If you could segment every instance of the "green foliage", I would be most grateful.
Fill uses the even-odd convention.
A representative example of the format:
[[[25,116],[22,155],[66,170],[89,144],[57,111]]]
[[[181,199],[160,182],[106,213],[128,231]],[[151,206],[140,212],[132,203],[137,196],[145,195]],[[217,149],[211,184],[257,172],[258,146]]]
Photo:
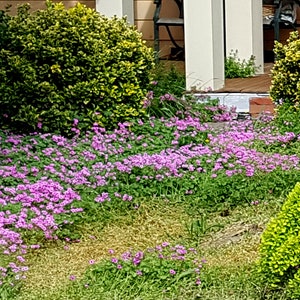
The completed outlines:
[[[135,297],[141,297],[148,300],[149,294],[154,295],[161,296],[174,299],[178,297],[184,289],[197,290],[200,283],[200,272],[205,261],[201,261],[197,259],[197,251],[193,248],[188,249],[182,245],[176,245],[172,246],[167,241],[155,247],[147,249],[146,251],[136,251],[130,250],[124,253],[119,257],[112,256],[112,258],[104,260],[98,264],[92,266],[80,283],[74,282],[78,287],[76,294],[87,294],[92,295],[93,299],[123,299],[129,297],[132,299],[138,299]],[[109,251],[113,254],[113,249]]]
[[[219,230],[224,227],[220,224],[209,224],[208,220],[208,216],[204,213],[202,213],[198,218],[191,221],[190,224],[186,224],[186,228],[188,236],[188,239],[194,242],[196,246],[199,246],[200,241],[204,239],[207,235],[212,236],[212,232],[213,233]]]
[[[236,51],[232,51],[229,55],[225,60],[225,78],[244,78],[254,76],[257,70],[257,66],[255,64],[255,57],[251,56],[249,60],[241,60],[238,56],[238,52]]]
[[[0,11],[0,49],[1,49],[7,44],[8,38],[8,21],[10,20],[10,16],[7,13],[7,11],[1,10]]]
[[[275,103],[284,103],[291,106],[298,106],[300,97],[300,72],[299,68],[300,56],[300,46],[299,33],[295,31],[291,33],[286,45],[276,42],[274,51],[276,56],[276,60],[272,70],[272,84],[270,90],[270,94],[272,98]]]
[[[300,132],[300,107],[296,106],[292,106],[288,103],[282,103],[281,105],[277,105],[276,110],[276,114],[274,122],[276,126],[281,133],[289,132],[293,132],[295,134],[295,138]]]
[[[16,275],[16,274],[12,269],[14,268],[8,267],[6,273],[7,274],[4,279],[4,280],[1,281],[0,290],[0,299],[16,299],[16,298],[19,293],[23,283],[21,279],[22,276],[20,274]]]
[[[277,217],[273,218],[268,225],[262,236],[262,240],[260,248],[260,254],[261,256],[259,264],[260,272],[265,276],[265,280],[274,288],[287,287],[293,299],[299,299],[300,295],[300,234],[300,183],[297,183],[293,190],[288,196],[286,201]]]
[[[159,97],[163,95],[167,92],[172,95],[176,97],[181,97],[185,91],[185,76],[184,72],[180,71],[174,64],[168,67],[162,63],[158,63],[153,70],[152,74],[153,80],[150,86],[155,94]]]
[[[186,110],[186,107],[189,105],[184,101],[182,101],[182,97],[185,90],[185,74],[176,69],[177,68],[173,65],[169,69],[161,63],[157,64],[153,71],[153,80],[148,88],[149,90],[144,105],[147,109],[147,113],[149,116],[162,117],[170,117],[175,116],[178,111]]]
[[[8,22],[8,41],[0,51],[0,91],[1,95],[0,104],[0,125],[16,130],[36,130],[40,129],[45,132],[49,131],[70,134],[70,129],[74,125],[73,131],[78,132],[90,128],[93,123],[97,123],[101,126],[111,128],[120,122],[144,115],[143,103],[153,64],[152,50],[146,46],[137,30],[133,27],[128,25],[126,19],[107,18],[99,14],[94,10],[79,4],[68,10],[61,3],[56,4],[47,1],[47,8],[29,15],[29,5],[24,5],[19,8],[17,16],[11,18]]]

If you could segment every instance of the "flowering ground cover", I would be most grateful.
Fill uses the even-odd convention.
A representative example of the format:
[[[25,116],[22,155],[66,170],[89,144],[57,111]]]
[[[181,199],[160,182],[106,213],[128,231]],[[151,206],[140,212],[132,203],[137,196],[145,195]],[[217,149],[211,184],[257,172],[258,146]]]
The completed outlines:
[[[117,130],[109,132],[95,125],[85,136],[76,135],[72,140],[53,134],[18,135],[0,131],[0,201],[1,287],[1,294],[9,297],[22,291],[22,283],[26,284],[26,273],[29,267],[26,257],[41,248],[47,248],[51,243],[64,242],[65,246],[71,243],[80,242],[86,225],[102,228],[109,224],[114,224],[121,217],[135,216],[143,205],[164,201],[166,206],[176,203],[191,215],[197,211],[222,212],[243,205],[251,205],[283,196],[299,181],[300,136],[292,132],[279,132],[270,120],[262,121],[232,121],[222,128],[214,129],[214,124],[204,123],[196,116],[187,116],[183,119],[174,117],[120,124]],[[183,238],[170,246],[168,241],[149,247],[155,249],[154,254],[146,249],[133,249],[128,257],[119,264],[121,257],[113,257],[114,261],[107,260],[97,265],[93,263],[82,282],[70,273],[70,284],[75,284],[78,295],[82,295],[82,289],[105,292],[98,279],[113,270],[123,283],[122,287],[129,286],[136,280],[143,286],[146,279],[153,280],[153,296],[166,289],[174,297],[193,282],[191,291],[198,294],[202,281],[199,263],[203,258],[197,241]],[[169,249],[168,255],[163,253],[164,246]],[[177,287],[180,280],[184,283],[184,287]],[[116,282],[110,288],[117,288]],[[99,296],[92,299],[106,299]],[[76,130],[77,121],[73,124]]]

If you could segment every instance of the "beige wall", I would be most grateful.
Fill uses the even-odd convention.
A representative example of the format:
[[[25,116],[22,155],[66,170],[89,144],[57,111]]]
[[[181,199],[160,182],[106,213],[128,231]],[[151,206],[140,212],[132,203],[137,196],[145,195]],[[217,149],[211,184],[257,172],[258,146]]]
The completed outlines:
[[[140,32],[142,32],[144,38],[149,46],[153,46],[153,37],[154,33],[153,22],[153,18],[155,9],[155,5],[153,4],[153,0],[134,0],[134,4],[135,24]],[[161,12],[161,17],[178,17],[179,13],[176,5],[174,0],[164,0]],[[165,28],[160,28],[160,46],[162,56],[169,54],[172,44],[166,31]],[[171,29],[174,33],[173,35],[176,41],[181,45],[183,45],[184,36],[183,32],[183,28],[177,28],[175,27]]]

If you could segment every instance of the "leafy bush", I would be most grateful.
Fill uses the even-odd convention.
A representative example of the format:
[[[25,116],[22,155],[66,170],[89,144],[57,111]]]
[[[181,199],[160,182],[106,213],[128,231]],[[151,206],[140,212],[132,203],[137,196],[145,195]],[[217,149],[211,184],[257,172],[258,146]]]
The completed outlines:
[[[10,17],[7,13],[7,11],[0,10],[0,49],[4,47],[7,43],[8,39],[8,22],[10,18]]]
[[[295,141],[297,141],[297,137],[300,133],[300,121],[299,123],[300,116],[300,112],[299,107],[292,106],[286,103],[287,104],[277,105],[276,109],[276,113],[274,121],[275,124],[281,133],[292,132],[295,134]]]
[[[29,5],[24,5],[19,8],[17,16],[11,18],[8,22],[8,41],[0,51],[0,91],[1,95],[0,106],[0,125],[19,130],[21,129],[50,131],[68,134],[73,125],[73,132],[89,128],[93,123],[97,123],[101,126],[110,128],[121,122],[144,115],[143,103],[153,63],[152,50],[146,46],[139,33],[123,19],[114,18],[110,19],[100,15],[94,10],[79,4],[68,10],[61,3],[55,4],[47,2],[47,8],[29,15]]]
[[[272,70],[272,84],[270,89],[270,93],[271,97],[275,103],[282,103],[282,102],[291,106],[299,106],[300,92],[300,72],[299,68],[300,56],[300,44],[299,35],[297,31],[291,33],[286,45],[276,42],[274,51],[276,56],[276,60]]]
[[[244,78],[254,76],[257,70],[257,66],[255,64],[255,57],[253,56],[252,55],[248,61],[239,59],[238,57],[238,53],[236,50],[235,52],[231,51],[230,55],[225,59],[225,78]]]
[[[299,234],[300,230],[300,183],[297,183],[292,192],[288,196],[278,216],[271,220],[263,234],[260,249],[260,254],[261,256],[259,264],[261,273],[265,275],[265,279],[272,287],[277,288],[282,286],[287,287],[291,294],[292,299],[293,298],[299,299],[300,295],[300,238]]]

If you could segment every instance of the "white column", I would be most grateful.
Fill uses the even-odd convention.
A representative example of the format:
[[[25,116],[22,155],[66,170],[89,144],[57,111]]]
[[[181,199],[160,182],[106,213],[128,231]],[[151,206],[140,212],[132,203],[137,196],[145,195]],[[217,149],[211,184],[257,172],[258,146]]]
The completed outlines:
[[[255,56],[255,62],[259,69],[257,73],[263,73],[263,31],[262,8],[262,0],[225,0],[225,16],[226,56],[228,56],[232,50],[234,51],[238,50],[238,58],[248,60],[252,55]]]
[[[102,14],[106,15],[107,17],[111,17],[115,16],[120,17],[127,16],[127,19],[129,23],[134,24],[134,0],[96,0],[96,11],[100,12]]]
[[[188,91],[193,90],[204,90],[208,88],[215,90],[224,87],[224,45],[223,22],[223,0],[184,0],[184,7],[185,37],[185,53],[186,75],[186,88]]]

